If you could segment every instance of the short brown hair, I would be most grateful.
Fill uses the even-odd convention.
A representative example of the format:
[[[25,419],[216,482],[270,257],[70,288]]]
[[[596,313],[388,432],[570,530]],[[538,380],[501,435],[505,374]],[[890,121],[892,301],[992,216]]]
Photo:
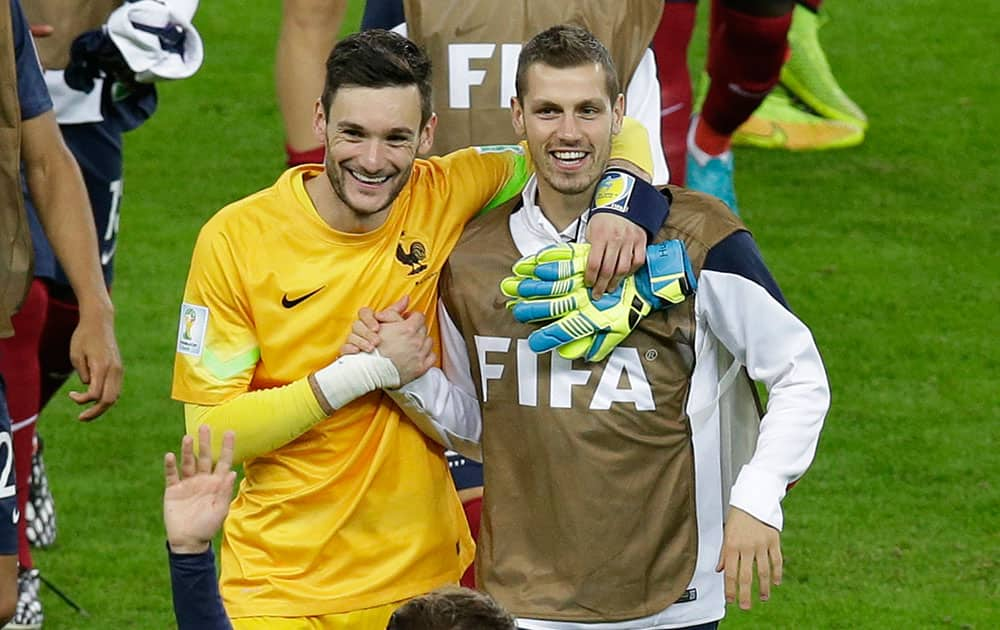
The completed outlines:
[[[605,75],[605,86],[610,99],[614,100],[620,92],[620,84],[614,63],[607,49],[596,36],[583,27],[567,24],[561,24],[549,28],[535,35],[522,49],[519,55],[515,83],[515,91],[518,99],[522,99],[526,91],[526,74],[530,66],[536,63],[541,63],[561,69],[596,63],[603,68]]]
[[[412,41],[396,33],[380,29],[372,29],[347,36],[335,46],[327,59],[325,84],[322,99],[324,110],[327,114],[339,87],[360,87],[373,88],[418,86],[421,102],[421,127],[428,122],[432,112],[431,62],[425,53]]]
[[[387,630],[516,630],[515,618],[487,594],[467,588],[455,587],[445,587],[409,601],[396,610],[388,623]]]

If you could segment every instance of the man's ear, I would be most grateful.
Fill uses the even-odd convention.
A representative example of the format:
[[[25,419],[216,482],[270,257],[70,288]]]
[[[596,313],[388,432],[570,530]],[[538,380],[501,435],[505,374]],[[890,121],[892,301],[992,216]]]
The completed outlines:
[[[432,113],[427,122],[421,130],[417,151],[417,155],[428,155],[432,149],[435,131],[438,119],[436,113]]]
[[[314,115],[312,125],[312,129],[315,138],[319,141],[321,145],[326,146],[327,142],[326,131],[327,133],[327,122],[326,115],[323,104],[321,99],[317,99],[314,106]]]
[[[512,125],[516,135],[520,138],[525,138],[525,132],[524,111],[522,105],[517,97],[511,97],[510,105],[512,120]]]
[[[621,131],[625,109],[625,98],[623,94],[619,93],[614,101],[612,109],[613,116],[612,131],[613,135],[617,135]]]

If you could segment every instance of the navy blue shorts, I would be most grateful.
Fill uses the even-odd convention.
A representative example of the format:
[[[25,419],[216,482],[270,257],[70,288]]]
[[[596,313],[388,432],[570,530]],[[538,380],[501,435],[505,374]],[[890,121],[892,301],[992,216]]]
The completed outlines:
[[[19,519],[17,507],[11,422],[6,402],[6,389],[2,378],[0,378],[0,555],[18,555],[18,545],[17,526]]]
[[[448,451],[447,454],[449,469],[452,475],[455,485],[458,490],[474,487],[478,487],[483,485],[483,472],[482,465],[478,462],[467,458],[452,451]]]

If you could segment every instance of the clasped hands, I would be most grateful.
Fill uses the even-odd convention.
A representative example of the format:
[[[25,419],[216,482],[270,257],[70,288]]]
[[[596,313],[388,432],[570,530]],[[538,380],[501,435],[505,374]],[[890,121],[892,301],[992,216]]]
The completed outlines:
[[[589,295],[596,299],[619,293],[624,279],[644,267],[650,248],[645,247],[646,234],[643,229],[620,216],[599,213],[588,222],[587,235],[594,245],[574,245],[572,252],[574,286],[590,286]],[[407,312],[407,297],[392,305],[380,311],[369,308],[362,308],[347,340],[341,350],[341,354],[378,351],[381,355],[390,358],[400,372],[400,383],[404,384],[426,372],[437,361],[432,342],[407,338],[407,334],[422,332],[426,338],[425,316],[418,312]],[[535,255],[520,259],[513,268],[526,269],[524,261]],[[604,340],[608,352],[614,348],[610,341]],[[557,297],[555,293],[550,293],[549,298]],[[621,340],[613,337],[615,345]],[[612,293],[604,294],[610,289]]]
[[[592,255],[589,244],[567,244],[553,245],[518,260],[512,267],[513,275],[502,280],[500,288],[515,319],[523,323],[551,322],[530,333],[528,340],[532,350],[540,354],[557,348],[563,358],[602,361],[650,313],[681,303],[696,290],[697,281],[683,242],[671,240],[645,247],[642,265],[603,295],[588,285],[586,277]],[[378,313],[369,308],[362,308],[342,353],[374,352],[377,347],[383,356],[388,356],[400,370],[403,384],[421,375],[437,361],[429,339],[405,339],[406,332],[426,331],[422,313],[405,313],[405,299]],[[385,344],[380,332],[383,325],[390,325],[386,332],[398,343]]]

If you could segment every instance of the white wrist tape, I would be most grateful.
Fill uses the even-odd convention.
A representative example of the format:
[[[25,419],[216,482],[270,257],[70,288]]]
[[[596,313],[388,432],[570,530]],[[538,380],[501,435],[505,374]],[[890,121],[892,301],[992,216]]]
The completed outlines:
[[[397,388],[400,384],[399,373],[390,359],[380,356],[377,352],[342,356],[336,361],[314,373],[315,381],[332,409],[339,409],[359,397],[376,390],[384,388]]]

